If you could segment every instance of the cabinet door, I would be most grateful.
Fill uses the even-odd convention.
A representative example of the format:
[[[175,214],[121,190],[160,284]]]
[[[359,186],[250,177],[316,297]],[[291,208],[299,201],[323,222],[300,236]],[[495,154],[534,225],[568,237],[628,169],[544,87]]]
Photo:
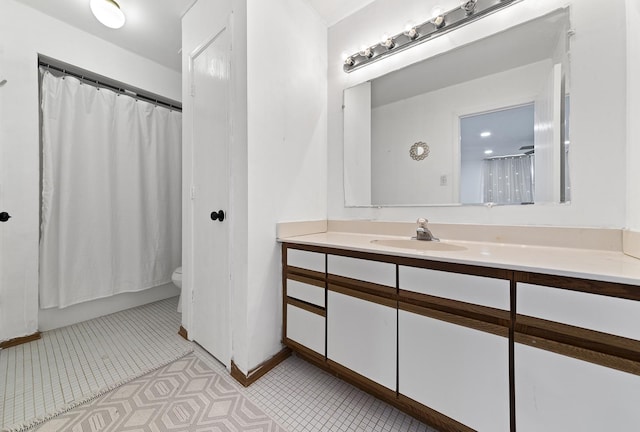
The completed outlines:
[[[517,312],[520,314],[565,324],[620,336],[640,341],[640,301],[631,300],[549,287],[524,283],[517,283]]]
[[[329,290],[327,309],[327,358],[373,381],[394,391],[396,390],[396,370],[397,360],[396,351],[397,329],[397,309],[370,301]]]
[[[399,310],[399,393],[435,410],[477,431],[495,432],[509,431],[510,425],[508,338],[488,333],[403,310]]]
[[[515,349],[516,421],[518,432],[562,432],[571,431],[590,432],[613,431],[640,431],[640,376],[630,374],[517,343]]]
[[[320,273],[325,273],[326,265],[325,266],[326,254],[314,252],[289,248],[287,250],[287,266],[294,267],[314,271]]]
[[[291,340],[300,344],[310,349],[323,356],[325,355],[325,317],[307,310],[295,306],[291,304],[287,304],[286,309],[287,313],[286,326],[286,337]]]
[[[510,280],[501,279],[427,269],[404,266],[399,266],[399,289],[404,290],[489,307],[505,310],[510,310]]]

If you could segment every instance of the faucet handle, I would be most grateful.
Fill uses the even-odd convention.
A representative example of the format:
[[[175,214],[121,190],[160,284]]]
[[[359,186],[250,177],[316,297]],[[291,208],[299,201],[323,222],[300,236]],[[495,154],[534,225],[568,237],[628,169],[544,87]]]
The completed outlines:
[[[416,222],[420,228],[426,228],[427,226],[428,220],[424,218],[418,218]]]

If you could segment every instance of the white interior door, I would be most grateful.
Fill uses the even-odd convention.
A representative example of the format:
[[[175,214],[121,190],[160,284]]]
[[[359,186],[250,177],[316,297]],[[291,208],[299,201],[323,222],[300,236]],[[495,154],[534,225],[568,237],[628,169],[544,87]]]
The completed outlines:
[[[192,309],[193,313],[191,333],[192,338],[226,366],[230,367],[230,332],[229,299],[230,270],[229,263],[229,226],[226,213],[229,201],[229,165],[228,161],[230,134],[229,109],[230,65],[230,32],[226,27],[192,56],[192,60],[193,134],[193,205],[192,210],[193,242],[193,274]],[[220,216],[224,212],[224,221]]]
[[[8,268],[10,253],[9,255],[8,244],[9,231],[11,227],[8,223],[10,220],[10,215],[7,201],[3,195],[3,180],[2,176],[4,171],[2,150],[0,147],[0,237],[0,287],[9,287],[11,282],[8,276]],[[11,322],[11,318],[5,309],[0,310],[0,341],[8,339],[16,335],[11,333],[9,329]],[[0,293],[1,296],[5,293]]]

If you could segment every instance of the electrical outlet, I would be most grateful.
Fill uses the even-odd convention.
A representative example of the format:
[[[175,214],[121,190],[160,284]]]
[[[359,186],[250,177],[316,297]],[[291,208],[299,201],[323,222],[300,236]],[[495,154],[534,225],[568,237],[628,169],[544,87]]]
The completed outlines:
[[[446,186],[448,182],[448,178],[447,175],[441,175],[440,178],[440,186]]]

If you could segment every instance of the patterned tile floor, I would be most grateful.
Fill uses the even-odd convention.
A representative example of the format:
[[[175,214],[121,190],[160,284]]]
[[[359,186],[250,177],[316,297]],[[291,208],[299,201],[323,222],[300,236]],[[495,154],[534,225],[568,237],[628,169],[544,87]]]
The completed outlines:
[[[168,361],[191,349],[217,372],[228,375],[226,369],[198,345],[187,342],[175,334],[180,324],[180,316],[176,311],[177,297],[44,333],[41,340],[0,351],[0,429],[43,415],[63,405],[111,384]],[[237,387],[290,432],[338,431],[343,432],[385,432],[389,431],[410,432],[436,432],[425,425],[367,394],[294,356],[285,361],[247,389]]]

